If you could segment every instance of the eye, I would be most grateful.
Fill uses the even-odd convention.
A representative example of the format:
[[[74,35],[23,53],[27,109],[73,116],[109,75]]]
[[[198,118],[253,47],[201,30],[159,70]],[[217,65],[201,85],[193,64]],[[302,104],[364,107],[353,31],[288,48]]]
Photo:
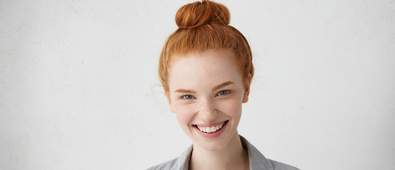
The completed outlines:
[[[231,94],[231,90],[223,90],[219,91],[216,95],[217,96],[223,96]]]
[[[185,100],[191,100],[195,99],[195,97],[191,95],[184,95],[180,96],[180,99]]]

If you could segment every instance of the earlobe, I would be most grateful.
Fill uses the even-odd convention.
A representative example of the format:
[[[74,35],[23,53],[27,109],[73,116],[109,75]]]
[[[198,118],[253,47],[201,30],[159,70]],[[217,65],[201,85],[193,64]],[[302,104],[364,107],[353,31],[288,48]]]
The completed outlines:
[[[246,86],[245,91],[245,93],[244,93],[242,102],[244,103],[248,102],[249,95],[250,91],[251,75],[250,73],[247,80],[245,80],[245,88]]]
[[[175,113],[174,110],[174,109],[170,103],[169,104],[169,108],[170,112]]]
[[[170,98],[168,98],[168,105],[169,109],[173,114],[174,112],[174,108],[171,102]]]
[[[243,96],[243,98],[242,102],[244,103],[248,102],[249,90],[246,90]]]
[[[167,99],[168,104],[167,102],[170,111],[174,113],[174,109],[171,103],[171,99],[169,94],[167,93],[165,93],[165,95]]]
[[[173,105],[170,100],[169,98],[168,102],[169,100],[168,105],[169,109],[171,113],[175,113],[175,110]]]

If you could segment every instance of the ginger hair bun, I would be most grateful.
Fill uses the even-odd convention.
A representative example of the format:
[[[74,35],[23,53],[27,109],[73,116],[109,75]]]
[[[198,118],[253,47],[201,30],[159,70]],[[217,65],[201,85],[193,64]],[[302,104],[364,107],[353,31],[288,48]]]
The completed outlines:
[[[206,0],[196,2],[187,4],[183,6],[177,11],[175,20],[177,25],[180,29],[190,29],[198,27],[202,25],[211,24],[217,24],[228,25],[230,21],[230,14],[228,9],[224,5],[214,2]]]

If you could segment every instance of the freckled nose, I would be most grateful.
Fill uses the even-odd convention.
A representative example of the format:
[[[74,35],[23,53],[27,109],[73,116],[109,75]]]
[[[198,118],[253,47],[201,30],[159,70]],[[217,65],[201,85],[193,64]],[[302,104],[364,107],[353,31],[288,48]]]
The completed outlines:
[[[207,99],[205,99],[201,101],[199,115],[202,120],[210,122],[215,120],[217,116],[217,112],[215,108],[215,104],[211,100]]]

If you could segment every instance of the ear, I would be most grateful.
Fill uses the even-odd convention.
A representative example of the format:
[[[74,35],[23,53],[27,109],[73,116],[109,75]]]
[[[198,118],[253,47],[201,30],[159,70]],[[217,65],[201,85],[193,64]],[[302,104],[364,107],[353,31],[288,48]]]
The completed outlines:
[[[243,95],[243,99],[242,102],[244,103],[248,102],[249,95],[250,91],[251,78],[251,74],[249,74],[248,79],[247,77],[244,83],[245,87],[245,91]]]
[[[169,109],[171,113],[175,113],[174,108],[169,102]]]
[[[172,105],[170,96],[168,92],[165,92],[165,96],[166,96],[168,102],[168,106],[171,112],[174,113],[174,109]]]
[[[174,106],[173,105],[169,99],[168,106],[171,113],[176,113],[175,110]]]
[[[249,89],[250,88],[246,89],[244,94],[243,97],[242,101],[243,103],[247,103],[248,101],[249,93]]]

